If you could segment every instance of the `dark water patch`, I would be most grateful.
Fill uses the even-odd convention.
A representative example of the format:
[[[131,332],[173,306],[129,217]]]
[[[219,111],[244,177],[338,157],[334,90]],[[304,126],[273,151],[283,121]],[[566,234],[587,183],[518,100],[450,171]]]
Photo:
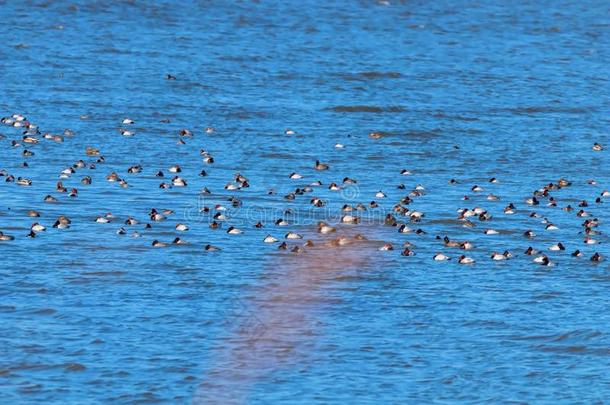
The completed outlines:
[[[97,272],[86,272],[82,273],[82,275],[87,276],[94,276],[109,277],[113,277],[122,276],[128,273],[121,271],[109,271],[105,272],[103,271],[99,271]]]
[[[39,309],[28,311],[29,314],[34,315],[48,316],[53,315],[58,311],[52,308],[42,308],[40,309]]]
[[[576,331],[571,331],[560,335],[552,340],[555,342],[559,342],[567,340],[579,340],[577,341],[587,340],[598,337],[602,336],[602,333],[596,330],[574,330]]]
[[[554,346],[556,345],[540,345],[535,347],[535,349],[545,352],[557,353],[566,354],[575,354],[573,355],[584,354],[602,356],[610,356],[610,348],[593,348],[582,345]]]
[[[513,114],[521,115],[542,114],[554,113],[555,114],[582,114],[594,112],[597,110],[595,107],[570,107],[548,106],[531,106],[529,107],[523,107],[501,108],[491,109],[490,112],[495,113],[503,113],[507,112]]]
[[[240,109],[231,109],[225,112],[225,116],[230,119],[246,120],[255,119],[266,119],[270,117],[270,113],[266,111],[259,111],[247,110],[242,108]]]
[[[439,112],[432,114],[432,117],[441,119],[445,119],[453,121],[474,122],[479,121],[479,118],[475,117],[462,116],[462,115],[447,114],[442,112]]]
[[[27,383],[22,383],[18,388],[19,392],[23,394],[29,394],[36,393],[42,391],[44,386],[41,384],[36,384],[25,382]]]
[[[403,112],[406,110],[402,107],[398,106],[380,107],[376,106],[356,105],[352,106],[346,105],[341,105],[337,106],[331,107],[324,109],[324,111],[343,112],[350,113],[396,113]]]
[[[403,77],[402,73],[389,71],[390,72],[374,71],[364,71],[366,72],[352,73],[342,73],[337,75],[345,80],[353,81],[358,80],[364,81],[379,79],[397,79]]]
[[[261,62],[266,60],[270,57],[258,55],[224,55],[217,58],[222,61],[245,62]]]
[[[64,365],[64,369],[67,371],[76,372],[84,371],[86,368],[85,366],[79,363],[68,363]]]

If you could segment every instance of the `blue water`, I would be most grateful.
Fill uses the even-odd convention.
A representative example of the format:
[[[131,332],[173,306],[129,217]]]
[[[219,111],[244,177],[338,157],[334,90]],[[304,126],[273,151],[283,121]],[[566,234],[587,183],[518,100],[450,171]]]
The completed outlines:
[[[594,251],[610,258],[606,233],[610,199],[593,202],[610,184],[608,151],[592,151],[595,141],[610,148],[610,11],[607,1],[547,1],[535,2],[399,1],[379,2],[220,2],[192,3],[104,2],[97,4],[53,2],[4,2],[0,8],[0,116],[23,114],[44,133],[75,132],[60,144],[39,136],[40,144],[10,145],[21,138],[22,129],[0,126],[0,169],[33,180],[29,188],[0,180],[0,230],[16,239],[0,243],[0,403],[314,403],[595,402],[610,397],[609,261],[589,262]],[[363,233],[369,241],[330,248],[314,228],[318,219],[336,223],[342,205],[374,201],[381,207],[367,210],[360,225],[337,225],[337,234]],[[386,213],[419,183],[426,189],[409,207],[426,213],[419,225],[427,234],[400,234],[382,222]],[[99,148],[106,162],[78,170],[62,183],[79,191],[76,199],[54,190],[61,171],[80,159],[96,162],[84,153],[87,146]],[[564,177],[573,185],[551,193],[559,207],[525,205],[533,191]],[[577,204],[587,199],[586,211],[599,220],[598,245],[584,245]],[[316,245],[297,255],[261,241],[268,233],[282,240],[288,230],[303,234],[304,240],[288,240],[290,248],[311,238]],[[474,242],[472,267],[458,264],[459,249],[445,248],[435,235]],[[469,229],[457,220],[457,208],[485,207],[494,217]],[[226,205],[228,219],[219,231],[208,228],[211,217],[199,208]],[[170,181],[169,167],[178,163],[189,186],[160,189],[158,184]],[[547,253],[556,267],[539,266],[522,253],[530,245]],[[324,184],[290,202],[283,196],[316,180]],[[238,171],[249,179],[250,188],[224,190]],[[174,210],[164,222],[149,221],[150,208]],[[154,238],[168,243],[178,235],[190,244],[152,249]],[[327,186],[348,176],[358,183],[332,192]],[[33,221],[48,227],[34,239],[25,238]],[[489,254],[509,249],[514,258],[494,263]],[[51,228],[60,214],[72,220],[69,230]],[[128,189],[105,179],[112,171],[128,182]],[[404,241],[411,241],[415,257],[400,256]],[[441,251],[455,258],[450,262],[434,262],[431,257]],[[104,225],[94,220],[110,211],[117,218]],[[215,163],[203,164],[199,149],[212,153]],[[312,169],[317,158],[331,166],[326,172]],[[225,233],[230,224],[245,230],[241,236]],[[327,206],[313,209],[309,200],[316,195]],[[564,252],[546,250],[557,241],[567,246]],[[510,201],[518,207],[513,216],[502,213]],[[142,164],[142,173],[127,174],[128,166]],[[384,242],[394,243],[395,251],[377,251]],[[242,207],[232,208],[228,196],[241,198]],[[560,228],[546,232],[544,216]],[[184,233],[173,229],[178,221],[191,227]],[[185,127],[195,134],[177,144]],[[290,222],[286,228],[272,224],[281,216]],[[538,235],[529,241],[521,235],[528,228]],[[119,127],[135,131],[134,137],[122,137]],[[130,215],[141,222],[131,227],[123,223]],[[42,202],[47,193],[59,199],[55,204]],[[383,131],[381,140],[368,137],[371,131]],[[39,210],[41,218],[28,218],[29,209]],[[93,178],[91,186],[79,183],[86,174]],[[291,172],[301,173],[303,180],[289,180]],[[500,235],[484,235],[487,227],[500,231]],[[485,189],[478,194],[470,190],[476,183]],[[205,244],[223,249],[205,253]],[[24,147],[36,155],[22,157]],[[577,248],[584,257],[569,256]],[[487,201],[489,192],[501,200]],[[199,195],[204,186],[213,194]],[[128,116],[134,125],[120,124]],[[374,196],[382,189],[388,198]]]

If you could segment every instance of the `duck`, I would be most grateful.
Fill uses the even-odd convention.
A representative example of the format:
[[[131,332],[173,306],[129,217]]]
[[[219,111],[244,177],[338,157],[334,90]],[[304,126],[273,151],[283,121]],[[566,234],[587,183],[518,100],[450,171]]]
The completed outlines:
[[[38,211],[34,210],[29,210],[27,214],[29,218],[30,217],[40,217],[40,213]]]
[[[530,238],[530,239],[535,237],[536,235],[533,231],[529,230],[526,230],[523,234],[526,238]]]
[[[578,250],[578,249],[571,253],[572,258],[573,257],[578,257],[582,256],[582,254],[581,252],[582,251]]]
[[[345,236],[340,236],[330,241],[330,246],[335,247],[340,246],[344,246],[350,244],[350,240]]]
[[[530,246],[529,246],[524,253],[526,255],[534,255],[538,253],[539,251]]]
[[[119,129],[120,132],[122,136],[129,137],[134,136],[135,134],[134,132],[126,129]]]
[[[26,178],[18,177],[16,183],[17,185],[24,186],[31,186],[32,184],[32,180]]]
[[[319,222],[317,228],[318,228],[318,232],[322,234],[326,234],[331,233],[336,231],[336,228],[331,226],[324,222]]]
[[[475,262],[475,260],[471,258],[464,255],[461,255],[458,259],[458,263],[461,264],[474,264]]]
[[[0,233],[0,241],[10,241],[14,240],[14,236],[4,234],[1,230]]]
[[[446,236],[443,238],[444,244],[446,247],[459,247],[461,246],[461,242],[453,241],[450,240],[448,236]]]
[[[243,232],[243,231],[239,229],[232,226],[231,226],[227,229],[227,233],[230,234],[235,235],[244,233]]]
[[[142,170],[142,166],[138,164],[139,165],[134,165],[129,167],[127,171],[130,174],[140,173]]]
[[[460,248],[464,250],[470,250],[474,248],[474,244],[470,242],[466,241],[460,244]]]
[[[440,253],[438,253],[433,256],[433,260],[438,261],[443,261],[450,260],[450,257],[446,256],[447,255]]]
[[[42,225],[37,222],[33,223],[30,228],[32,230],[30,231],[39,232],[46,231],[46,227]]]
[[[116,231],[117,236],[118,235],[124,235],[126,234],[126,230],[122,227],[120,228]]]
[[[278,241],[278,239],[268,234],[263,240],[264,243],[274,243]]]
[[[178,165],[174,165],[169,168],[168,171],[172,173],[178,173],[182,172],[182,170],[180,166]],[[162,173],[161,171],[160,173]]]
[[[159,213],[156,209],[153,208],[150,213],[149,215],[151,220],[159,222],[165,220],[166,218],[163,214]]]
[[[110,219],[108,217],[104,216],[98,216],[95,221],[95,222],[100,223],[109,223],[110,221]]]
[[[187,244],[187,242],[178,237],[174,237],[176,238],[172,241],[172,244]]]
[[[484,232],[484,234],[489,235],[495,235],[499,234],[499,232],[493,229],[486,229]]]
[[[126,125],[130,125],[134,124],[134,121],[133,120],[128,118],[125,118],[122,120],[122,124]]]
[[[285,234],[285,239],[302,239],[302,235],[299,234],[294,232],[289,232]]]
[[[401,233],[408,233],[412,232],[412,229],[410,228],[405,224],[401,224],[398,229],[398,232]]]
[[[349,214],[344,214],[346,215],[341,216],[341,222],[343,223],[352,224],[356,224],[360,222],[360,218]]]
[[[53,228],[62,229],[67,229],[70,227],[71,223],[71,222],[68,218],[64,216],[60,216],[55,222],[53,225]]]
[[[124,223],[127,225],[131,226],[135,225],[139,223],[140,222],[131,216],[127,218]]]
[[[329,165],[324,163],[322,163],[318,160],[316,160],[314,168],[319,171],[326,170],[330,169],[329,168]]]
[[[172,178],[172,182],[173,186],[180,187],[186,187],[187,185],[187,181],[182,178],[178,176],[176,176]]]
[[[221,249],[221,248],[214,246],[210,244],[206,244],[204,248],[205,251],[209,252],[216,251],[220,251]]]
[[[158,248],[162,247],[166,247],[167,245],[167,243],[161,242],[155,239],[156,240],[153,240],[151,245],[154,247]]]
[[[596,151],[602,151],[604,149],[602,145],[598,143],[594,143],[592,147],[593,150]]]
[[[561,251],[565,250],[565,249],[564,245],[560,242],[558,243],[553,245],[549,247],[549,250],[554,251]]]
[[[295,172],[294,172],[289,175],[289,178],[295,180],[296,178],[296,180],[304,178],[303,177],[303,176]]]
[[[390,243],[386,243],[380,247],[379,250],[382,251],[389,251],[394,250],[394,248],[392,244]]]
[[[537,256],[533,259],[533,262],[539,264],[548,265],[550,261],[549,260],[549,259],[545,254]]]
[[[384,192],[380,191],[378,191],[375,195],[376,198],[386,198],[387,196]]]
[[[57,202],[57,199],[54,197],[50,195],[48,195],[44,197],[44,202],[49,203]]]
[[[515,205],[514,207],[513,203],[511,203],[505,207],[503,212],[508,215],[514,214],[515,212]]]
[[[414,252],[407,247],[402,251],[401,255],[404,256],[414,256],[415,254],[415,252]]]
[[[495,261],[499,261],[506,260],[510,257],[510,253],[507,251],[505,251],[505,252],[501,254],[494,252],[491,255],[491,259]]]
[[[591,256],[590,261],[595,262],[599,262],[603,261],[603,259],[602,255],[597,252],[596,252]]]

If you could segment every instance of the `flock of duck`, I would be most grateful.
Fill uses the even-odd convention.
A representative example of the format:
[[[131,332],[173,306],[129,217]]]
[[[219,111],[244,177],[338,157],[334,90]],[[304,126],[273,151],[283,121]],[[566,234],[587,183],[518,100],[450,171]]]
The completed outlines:
[[[342,227],[349,226],[357,231],[363,220],[363,212],[381,207],[377,201],[343,205],[336,224],[320,220],[315,228],[318,234],[328,236],[315,242],[294,231],[283,232],[282,238],[267,234],[261,243],[277,244],[277,249],[299,254],[316,247],[337,247],[367,240],[365,233],[341,234]],[[570,204],[561,206],[559,201],[554,195],[556,191],[570,186],[571,182],[562,178],[556,182],[543,185],[521,203],[530,218],[539,218],[546,232],[552,232],[559,227],[535,211],[536,206],[558,207],[563,211],[582,219],[581,227],[582,243],[586,245],[596,245],[602,233],[599,229],[600,221],[587,211],[589,204],[602,204],[610,195],[606,189],[589,201],[583,199],[575,207]],[[16,136],[10,143],[13,148],[18,149],[25,160],[20,167],[29,168],[27,158],[35,155],[33,149],[41,142],[62,142],[75,134],[67,128],[62,135],[41,132],[38,126],[21,114],[14,114],[0,120],[5,126],[14,128]],[[424,235],[425,212],[409,208],[412,202],[426,193],[426,189],[420,184],[408,192],[405,185],[401,184],[397,187],[407,194],[394,204],[390,212],[383,212],[385,226],[392,227],[400,234]],[[85,151],[87,158],[79,160],[59,172],[55,190],[41,193],[41,202],[51,204],[57,202],[61,194],[76,199],[81,191],[75,187],[67,187],[62,184],[78,174],[79,169],[94,169],[106,161],[97,148],[87,147]],[[455,239],[440,235],[434,237],[440,249],[431,258],[436,261],[454,260],[461,264],[472,264],[476,262],[467,252],[475,247],[472,241]],[[202,207],[199,211],[210,215],[209,228],[223,230],[230,235],[240,235],[245,231],[234,225],[229,227],[228,206],[239,207],[244,203],[239,197],[229,196],[227,205],[217,204],[212,207]],[[548,253],[567,250],[563,243],[559,242],[541,250],[530,246],[523,252],[489,252],[489,259],[495,261],[509,260],[518,254],[531,257],[533,263],[545,266],[555,265]],[[128,232],[128,228],[142,222],[135,216],[127,217],[115,234],[140,237],[142,232],[152,228],[154,223],[167,220],[174,214],[174,210],[150,208],[142,231]],[[33,220],[28,233],[22,237],[35,238],[47,231],[47,225],[60,230],[72,227],[72,221],[66,214],[45,222],[39,210],[31,209],[25,214]],[[470,228],[492,221],[493,217],[489,211],[480,207],[458,209],[456,219],[463,227]],[[348,185],[358,183],[355,179],[344,177],[342,184],[330,183],[327,187],[320,181],[314,181],[281,197],[287,203],[320,187],[325,187],[335,192]],[[182,170],[180,164],[167,168],[168,175],[159,169],[154,175],[160,179],[159,188],[187,187],[189,182],[181,176]],[[174,229],[177,233],[172,241],[152,240],[152,247],[159,248],[188,243],[178,235],[189,230],[189,223],[176,222]],[[411,242],[404,242],[399,248],[389,242],[376,247],[380,251],[400,250],[402,256],[415,256],[418,250]],[[224,187],[225,191],[234,192],[250,187],[249,179],[238,172]],[[31,179],[10,173],[2,168],[0,175],[6,183],[13,183],[22,187],[35,187]],[[126,189],[130,184],[115,171],[105,176],[105,180]],[[259,221],[251,225],[257,228],[290,226],[285,219],[279,218],[270,223]],[[122,122],[121,135],[127,137],[136,135],[129,127],[135,122],[126,117]],[[523,214],[512,201],[503,208],[503,215]],[[98,223],[109,223],[120,219],[109,213],[91,219]],[[203,165],[213,165],[214,157],[203,148],[200,152]],[[330,165],[317,160],[311,166],[317,171],[330,170]],[[326,201],[317,197],[310,197],[311,207],[325,207]],[[184,138],[193,137],[194,131],[182,129],[178,142],[184,144]],[[5,233],[0,230],[0,241],[9,242],[20,236]],[[526,240],[532,240],[537,236],[533,230],[525,229],[522,236]],[[90,175],[80,177],[80,184],[86,187],[94,181]],[[133,165],[126,170],[132,175],[143,171],[142,165]],[[605,260],[600,253],[596,252],[587,259],[596,263]],[[203,251],[220,251],[223,247],[205,244]],[[296,172],[285,175],[290,180],[300,180],[304,177]],[[487,235],[497,235],[499,231],[489,227],[482,232]],[[385,135],[380,132],[369,133],[370,139],[380,139]],[[471,188],[472,193],[482,193],[484,188],[474,184]],[[602,144],[596,143],[591,147],[594,152],[604,151]],[[411,176],[410,170],[403,169],[396,176]],[[570,256],[583,257],[581,249],[575,249]],[[388,198],[382,190],[375,194],[376,199]],[[487,201],[496,201],[501,198],[489,193]],[[205,186],[200,192],[205,196],[213,193]],[[203,131],[211,135],[215,128],[209,127]],[[203,168],[198,176],[207,176],[208,172]],[[287,129],[285,135],[294,135],[295,131]],[[345,145],[337,143],[334,147],[341,150]],[[489,183],[498,183],[497,178],[490,178]],[[269,189],[268,194],[274,196],[276,192]],[[458,184],[454,178],[448,184]],[[468,201],[470,197],[464,196],[463,200]]]

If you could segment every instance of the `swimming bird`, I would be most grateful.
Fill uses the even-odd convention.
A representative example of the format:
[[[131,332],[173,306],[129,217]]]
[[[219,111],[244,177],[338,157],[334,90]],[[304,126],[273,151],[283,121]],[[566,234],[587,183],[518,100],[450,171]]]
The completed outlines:
[[[266,243],[274,243],[278,241],[278,239],[270,235],[268,235],[264,238],[263,242]]]
[[[329,165],[324,163],[322,163],[318,160],[316,160],[314,168],[316,169],[314,170],[320,170],[318,171],[327,170],[329,169]]]
[[[458,262],[461,264],[474,264],[475,262],[475,260],[469,257],[462,255],[460,257],[459,255]]]
[[[449,257],[441,253],[438,253],[433,256],[433,260],[438,261],[445,261],[450,259]]]
[[[501,254],[494,252],[491,255],[492,260],[497,261],[507,260],[510,256],[510,252],[506,251],[505,252]]]
[[[46,227],[42,225],[37,222],[36,222],[31,225],[30,229],[35,232],[39,232],[46,231]]]
[[[318,232],[322,234],[327,234],[332,232],[336,232],[336,228],[331,226],[326,223],[322,221],[323,222],[319,222],[317,228],[318,228]]]
[[[561,251],[565,250],[565,249],[564,245],[560,242],[558,243],[553,245],[549,247],[549,250],[554,251]]]
[[[14,240],[14,236],[4,234],[1,230],[0,233],[0,241],[10,241]]]
[[[227,233],[230,234],[236,235],[238,234],[242,234],[243,232],[243,231],[239,229],[232,226],[231,226],[227,229]]]

